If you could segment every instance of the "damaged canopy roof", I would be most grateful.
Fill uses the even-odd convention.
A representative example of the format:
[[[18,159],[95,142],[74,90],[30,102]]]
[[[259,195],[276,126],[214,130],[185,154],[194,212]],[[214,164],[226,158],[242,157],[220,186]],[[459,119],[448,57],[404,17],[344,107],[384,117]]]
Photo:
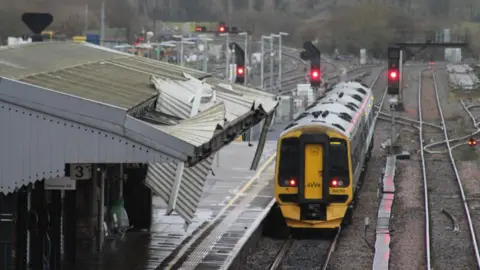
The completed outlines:
[[[266,117],[277,105],[272,95],[212,78],[202,79],[209,76],[203,72],[141,57],[131,55],[85,43],[52,42],[54,43],[34,43],[0,48],[0,80],[0,98],[10,102],[21,100],[22,105],[54,115],[62,117],[118,134],[155,150],[171,156],[189,166],[196,164]]]

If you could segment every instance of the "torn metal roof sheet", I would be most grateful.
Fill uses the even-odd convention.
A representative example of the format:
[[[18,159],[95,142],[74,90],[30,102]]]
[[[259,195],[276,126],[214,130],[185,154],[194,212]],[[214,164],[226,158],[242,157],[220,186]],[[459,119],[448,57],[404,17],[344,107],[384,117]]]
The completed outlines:
[[[179,121],[178,124],[169,126],[161,125],[154,125],[164,132],[176,137],[195,146],[199,147],[208,142],[212,139],[216,130],[223,125],[225,117],[225,107],[223,103],[220,103],[213,107],[212,107],[205,111],[198,114],[194,117]]]
[[[185,119],[189,117],[194,109],[194,100],[199,90],[200,92],[201,100],[197,111],[192,113],[194,114],[205,110],[221,102],[225,104],[226,112],[225,118],[227,122],[233,122],[241,116],[253,110],[262,109],[264,112],[269,113],[274,110],[278,103],[274,99],[274,95],[246,87],[237,87],[235,84],[223,83],[219,80],[209,78],[202,81],[194,79],[187,81],[178,81],[153,77],[152,82],[156,87],[160,93],[157,101],[157,109],[161,112],[179,117]]]
[[[173,210],[179,214],[189,224],[194,217],[194,216],[203,193],[203,188],[207,177],[210,173],[214,157],[215,156],[210,156],[210,157],[194,166],[184,168],[181,184],[179,188],[177,203]],[[171,189],[173,188],[177,164],[173,162],[169,163],[149,163],[147,175],[145,182],[147,186],[151,188],[154,193],[161,197],[164,201],[168,203],[173,190]]]

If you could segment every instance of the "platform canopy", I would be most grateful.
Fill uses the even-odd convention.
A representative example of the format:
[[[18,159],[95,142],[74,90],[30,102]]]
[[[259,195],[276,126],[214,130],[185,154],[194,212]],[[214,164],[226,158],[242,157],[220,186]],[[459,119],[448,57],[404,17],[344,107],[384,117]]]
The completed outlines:
[[[210,78],[209,74],[171,64],[127,54],[85,43],[34,43],[0,48],[0,138],[0,150],[0,193],[8,193],[23,185],[47,178],[64,176],[66,163],[129,163],[184,164],[187,169],[208,161],[212,154],[273,112],[277,104],[272,96],[253,89],[239,89],[229,83]]]

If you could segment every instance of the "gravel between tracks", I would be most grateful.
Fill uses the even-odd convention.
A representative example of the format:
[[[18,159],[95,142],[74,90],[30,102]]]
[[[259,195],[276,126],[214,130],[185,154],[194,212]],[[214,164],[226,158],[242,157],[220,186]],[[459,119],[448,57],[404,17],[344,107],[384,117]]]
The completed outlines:
[[[423,191],[422,172],[419,151],[419,134],[418,129],[410,127],[405,127],[399,124],[397,128],[400,135],[397,142],[403,146],[403,150],[408,151],[411,155],[411,160],[398,160],[396,166],[395,184],[396,188],[395,197],[392,210],[391,229],[391,250],[390,265],[391,269],[425,269],[425,216]],[[406,70],[406,87],[404,93],[405,112],[400,113],[401,116],[413,119],[418,119],[418,76],[419,68],[410,68]],[[433,122],[430,118],[429,122]]]
[[[332,240],[296,240],[288,253],[282,262],[280,269],[286,270],[297,269],[320,269],[324,262],[326,256],[328,252],[329,247]]]
[[[264,270],[268,269],[269,265],[272,264],[278,251],[280,250],[284,241],[282,240],[276,240],[271,238],[265,237],[261,237],[256,247],[255,251],[250,254],[245,261],[245,266],[241,269],[250,270]]]
[[[385,162],[385,154],[383,149],[381,149],[381,144],[388,138],[389,132],[389,125],[382,121],[377,121],[374,140],[374,147],[372,151],[372,157],[368,165],[363,185],[357,192],[359,192],[352,218],[352,224],[344,228],[337,244],[336,250],[332,256],[329,269],[337,269],[341,270],[348,269],[367,269],[371,268],[374,252],[373,248],[375,239],[376,216],[379,203],[378,190],[378,185]],[[376,100],[380,103],[385,88],[386,82],[382,75],[373,90]],[[369,217],[370,223],[365,239],[364,237],[365,229],[364,224],[365,217]]]

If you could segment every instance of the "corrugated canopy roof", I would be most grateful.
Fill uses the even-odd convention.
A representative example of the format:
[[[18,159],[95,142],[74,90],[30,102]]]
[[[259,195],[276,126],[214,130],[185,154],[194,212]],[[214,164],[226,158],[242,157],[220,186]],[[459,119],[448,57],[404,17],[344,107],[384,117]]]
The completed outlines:
[[[151,75],[179,80],[187,80],[183,72],[187,72],[192,76],[198,78],[205,77],[206,73],[158,61],[122,53],[112,50],[85,43],[56,42],[52,43],[34,43],[17,46],[0,47],[0,76],[23,81],[34,85],[56,90],[65,93],[127,109],[130,109],[157,95],[157,91],[151,87],[149,79]]]
[[[62,117],[70,113],[105,121],[121,126],[124,133],[156,149],[165,148],[190,165],[196,164],[258,122],[274,109],[277,104],[273,95],[249,88],[210,78],[203,72],[167,63],[123,53],[87,43],[57,42],[46,42],[0,47],[0,76],[11,80],[4,80],[2,91],[4,96],[20,99],[52,109],[54,114],[60,113]],[[88,122],[89,125],[106,129],[111,127]],[[110,131],[118,132],[118,129],[111,128]],[[30,91],[37,89],[34,96]],[[7,81],[13,85],[8,86]]]

